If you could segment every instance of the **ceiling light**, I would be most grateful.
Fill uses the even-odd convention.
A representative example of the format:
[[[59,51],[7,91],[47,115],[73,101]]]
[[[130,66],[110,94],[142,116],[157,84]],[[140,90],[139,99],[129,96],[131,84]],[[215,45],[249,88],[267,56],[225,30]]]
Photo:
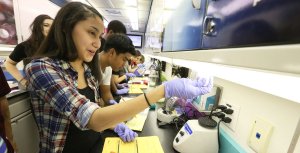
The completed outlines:
[[[135,30],[139,30],[138,23],[138,13],[137,9],[133,8],[127,10],[128,17],[130,21],[132,29]]]
[[[168,9],[175,10],[181,2],[183,0],[164,0],[164,9]]]
[[[91,6],[89,2],[86,1],[88,0],[70,0],[68,1],[75,2],[80,2],[87,5]]]
[[[125,1],[125,5],[128,6],[132,6],[136,7],[137,5],[137,0],[123,0]]]

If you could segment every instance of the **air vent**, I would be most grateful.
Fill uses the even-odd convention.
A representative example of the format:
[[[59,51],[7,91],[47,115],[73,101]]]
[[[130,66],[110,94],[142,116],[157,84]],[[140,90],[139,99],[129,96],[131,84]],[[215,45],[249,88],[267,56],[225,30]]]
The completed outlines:
[[[105,12],[109,14],[109,15],[113,15],[122,16],[122,14],[120,10],[116,9],[105,9]]]
[[[61,7],[62,7],[68,2],[65,0],[50,0],[51,2]]]

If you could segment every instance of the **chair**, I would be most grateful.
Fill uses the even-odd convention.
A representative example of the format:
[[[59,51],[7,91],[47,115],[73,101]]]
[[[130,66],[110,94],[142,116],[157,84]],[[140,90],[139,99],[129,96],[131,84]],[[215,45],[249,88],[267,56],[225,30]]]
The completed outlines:
[[[13,149],[12,145],[8,139],[6,138],[5,133],[4,119],[1,113],[0,114],[0,153],[14,153],[14,149]]]
[[[0,136],[0,153],[14,153],[14,150],[11,144],[7,138],[5,137]]]

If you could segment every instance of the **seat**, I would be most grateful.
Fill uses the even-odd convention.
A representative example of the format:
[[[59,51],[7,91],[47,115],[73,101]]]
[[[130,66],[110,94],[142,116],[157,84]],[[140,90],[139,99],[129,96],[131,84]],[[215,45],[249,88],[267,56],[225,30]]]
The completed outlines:
[[[14,150],[10,142],[9,141],[9,140],[4,137],[0,136],[0,153],[14,153]]]
[[[5,133],[4,119],[1,113],[0,114],[0,153],[14,153],[14,150],[9,140],[6,138]]]

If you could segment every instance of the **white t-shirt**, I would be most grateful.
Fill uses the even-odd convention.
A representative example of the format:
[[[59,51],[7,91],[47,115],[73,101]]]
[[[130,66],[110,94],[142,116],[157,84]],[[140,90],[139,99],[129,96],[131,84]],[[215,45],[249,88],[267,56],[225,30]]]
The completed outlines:
[[[100,85],[110,85],[112,73],[112,69],[109,65],[109,67],[106,67],[103,73],[101,69],[100,70],[101,76],[102,78],[100,82]]]
[[[110,85],[112,73],[112,68],[109,66],[105,68],[104,73],[101,68],[100,54],[98,54],[99,62],[100,73],[102,80],[101,78],[100,85]]]

